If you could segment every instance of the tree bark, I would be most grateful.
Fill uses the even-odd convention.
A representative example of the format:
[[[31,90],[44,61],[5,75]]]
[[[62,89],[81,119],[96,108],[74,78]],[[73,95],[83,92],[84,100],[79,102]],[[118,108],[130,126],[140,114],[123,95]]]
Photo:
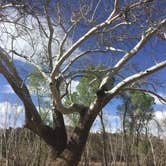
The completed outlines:
[[[77,166],[79,162],[81,157],[81,153],[76,153],[75,151],[74,153],[75,149],[72,150],[67,148],[63,151],[63,153],[58,156],[56,156],[56,153],[54,156],[53,152],[49,155],[51,155],[49,159],[49,162],[45,165],[48,166]]]
[[[56,153],[56,149],[52,148],[51,154],[49,160],[50,160],[47,164],[47,166],[76,166],[78,165],[80,160],[81,160],[81,156],[84,150],[89,133],[91,127],[94,120],[97,115],[98,114],[88,114],[84,115],[84,121],[80,120],[78,124],[75,128],[67,142],[66,146],[62,152],[58,154]]]
[[[103,146],[103,166],[108,166],[107,150],[107,134],[105,128],[105,126],[103,118],[103,114],[102,110],[99,114],[100,119],[102,128],[102,132]]]
[[[48,161],[46,165],[49,166],[77,166],[81,158],[81,156],[83,152],[86,142],[88,134],[84,132],[80,134],[76,134],[76,132],[74,132],[74,134],[70,139],[66,147],[63,151],[63,152],[57,155],[57,154],[56,150],[52,149],[50,153],[50,155]],[[86,137],[82,138],[81,139],[83,133],[85,133]]]

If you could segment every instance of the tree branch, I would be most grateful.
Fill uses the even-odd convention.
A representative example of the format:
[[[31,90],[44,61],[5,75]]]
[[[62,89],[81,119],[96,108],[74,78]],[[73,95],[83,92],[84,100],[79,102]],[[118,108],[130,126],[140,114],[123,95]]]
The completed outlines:
[[[110,79],[112,77],[121,69],[123,65],[131,59],[147,42],[157,31],[160,28],[165,25],[166,25],[166,19],[163,19],[158,25],[157,27],[153,28],[151,27],[146,30],[142,35],[140,41],[136,44],[134,48],[133,48],[122,57],[115,65],[112,69],[110,73],[109,71],[104,79],[103,77],[103,81],[101,82],[100,89],[107,84],[107,83]]]
[[[119,6],[119,0],[115,0],[114,3],[114,8],[109,17],[103,22],[97,25],[92,28],[85,34],[75,42],[71,48],[62,56],[61,57],[56,63],[51,74],[51,77],[54,78],[58,75],[59,69],[60,67],[67,58],[77,49],[80,45],[94,34],[99,30],[109,25],[116,20],[122,16],[125,11],[122,11],[122,12],[118,14]],[[129,6],[128,6],[127,10],[129,10],[141,5],[142,4],[149,2],[151,0],[144,0],[146,1],[141,1],[141,3],[139,2],[140,3],[135,3]]]
[[[163,61],[149,68],[144,71],[142,71],[133,75],[128,77],[116,85],[115,87],[108,91],[108,94],[111,95],[115,95],[120,90],[124,87],[133,82],[137,81],[137,80],[149,75],[165,67],[166,67],[166,60],[164,61]]]
[[[85,41],[90,37],[96,32],[101,29],[109,25],[114,21],[118,19],[120,16],[121,15],[118,15],[114,16],[110,21],[109,19],[109,23],[106,21],[103,22],[97,25],[92,28],[85,34],[75,42],[71,48],[58,60],[54,68],[52,74],[51,72],[51,77],[54,78],[55,78],[56,74],[57,76],[58,70],[59,68],[62,64],[76,49]]]
[[[131,90],[132,92],[132,90],[136,91],[140,91],[145,92],[157,97],[160,101],[161,99],[161,103],[166,104],[166,99],[155,92],[151,91],[152,90],[148,90],[137,88],[133,88],[131,87],[127,88],[129,87],[122,89],[124,90],[128,90],[126,91]]]
[[[66,33],[65,31],[65,34],[59,47],[59,54],[57,58],[58,61],[59,59],[63,54],[63,48],[68,36],[69,36],[70,33],[73,29],[77,23],[73,23],[69,28],[67,31]]]
[[[0,73],[3,74],[3,75],[9,83],[15,92],[19,97],[23,103],[25,108],[25,123],[24,127],[28,128],[29,129],[44,139],[47,144],[55,148],[56,150],[59,146],[56,144],[60,143],[56,140],[60,139],[61,135],[59,135],[63,132],[58,132],[58,130],[57,128],[53,129],[51,127],[47,126],[43,123],[41,118],[35,106],[32,101],[31,97],[27,88],[23,81],[19,76],[12,61],[12,60],[8,54],[1,49],[0,50]],[[64,142],[63,142],[64,145],[66,143]],[[64,140],[65,141],[65,137]]]
[[[12,60],[8,54],[2,49],[0,49],[0,73],[2,73],[12,87],[13,89],[22,101],[23,101],[25,108],[30,106],[34,109],[27,110],[25,109],[26,114],[27,122],[31,121],[32,119],[39,123],[41,123],[41,119],[32,101],[28,90],[22,79],[19,76],[14,65],[13,64]]]
[[[49,66],[48,64],[49,68],[49,70],[51,73],[53,68],[52,55],[52,43],[54,31],[54,29],[52,25],[51,19],[48,12],[48,8],[49,2],[47,1],[48,2],[44,5],[46,17],[49,30],[49,34],[50,32],[49,37],[47,50],[48,56]]]
[[[114,8],[112,12],[106,21],[109,25],[110,24],[113,17],[116,16],[117,12],[118,14],[119,6],[119,0],[115,0],[114,3]]]

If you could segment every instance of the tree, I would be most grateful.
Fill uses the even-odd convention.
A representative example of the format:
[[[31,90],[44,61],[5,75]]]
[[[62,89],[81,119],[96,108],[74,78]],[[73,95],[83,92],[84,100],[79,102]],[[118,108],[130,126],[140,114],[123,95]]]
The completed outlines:
[[[93,83],[93,85],[91,85],[94,79],[96,79],[95,77],[99,78],[101,77],[100,73],[95,73],[95,75],[91,73],[87,73],[87,74],[80,78],[79,82],[76,88],[76,91],[65,97],[65,104],[68,105],[69,105],[72,103],[78,103],[83,104],[87,106],[90,106],[91,102],[95,99],[95,94],[100,84],[99,80]],[[108,165],[107,152],[107,138],[104,121],[103,116],[103,112],[102,110],[99,114],[99,116],[102,128],[101,130],[102,132],[103,150],[103,165],[106,166]],[[71,114],[73,115],[69,115],[72,125],[74,128],[77,124],[78,114]],[[95,66],[95,67],[91,64],[90,63],[87,67],[88,70],[104,70],[105,67],[103,66]],[[110,83],[110,87],[113,86],[114,80],[113,78],[111,83],[111,80]],[[86,151],[85,152],[86,154]]]
[[[136,91],[132,91],[122,95],[124,103],[123,104],[118,106],[118,108],[122,114],[125,114],[123,119],[124,127],[124,131],[125,129],[128,133],[139,132],[139,133],[143,131],[147,126],[149,122],[149,121],[153,119],[153,111],[154,98],[148,94],[143,92]]]
[[[140,165],[138,152],[140,135],[145,131],[146,138],[147,136],[147,131],[149,122],[153,119],[153,111],[154,98],[147,93],[138,91],[129,91],[131,92],[126,92],[121,95],[122,96],[123,102],[122,104],[118,106],[119,111],[122,116],[122,122],[124,138],[125,148],[125,156],[127,164],[128,165],[130,165],[131,157],[131,145],[128,143],[132,140],[131,139],[135,140],[137,165]]]
[[[140,71],[136,70],[130,72],[128,67],[133,61],[133,57],[137,57],[137,54],[150,42],[155,39],[161,44],[165,38],[164,27],[166,24],[166,19],[163,12],[159,9],[164,7],[164,1],[160,2],[154,0],[122,1],[115,0],[113,5],[110,1],[80,1],[81,2],[73,1],[29,1],[31,0],[19,1],[12,0],[8,1],[1,1],[0,10],[1,15],[0,24],[1,33],[0,52],[0,73],[4,76],[23,103],[25,108],[25,127],[29,129],[39,136],[52,148],[51,165],[60,165],[69,166],[78,165],[82,153],[85,146],[90,129],[95,119],[105,105],[121,92],[126,90],[126,88],[145,88],[137,86],[139,81],[166,66],[166,60],[162,60],[145,69],[144,65],[140,65]],[[44,123],[40,115],[36,106],[33,102],[28,88],[27,87],[28,82],[22,79],[18,68],[15,63],[16,56],[25,60],[39,71],[45,80],[50,92],[51,105],[50,108],[53,117],[52,128]],[[89,72],[93,73],[95,78],[92,82],[92,86],[96,81],[100,84],[95,94],[94,99],[89,105],[85,105],[81,102],[72,104],[66,107],[63,102],[63,98],[69,93],[68,86],[75,77],[84,75]],[[107,58],[107,69],[101,70],[90,70],[86,69],[83,61],[91,55],[98,57],[102,55],[101,63],[106,59],[103,57],[111,57],[110,64]],[[79,114],[77,125],[69,138],[67,136],[63,115],[76,113]],[[110,81],[114,77],[116,81],[113,87],[110,87]],[[164,102],[166,100],[149,90],[152,93],[161,98]],[[95,73],[100,73],[101,77],[95,76]],[[66,91],[61,91],[62,85]],[[104,9],[107,3],[109,7]],[[94,61],[95,65],[97,58]]]
[[[90,83],[94,78],[94,75],[89,73],[88,73],[83,77],[81,77],[77,86],[76,87],[75,91],[65,97],[65,105],[68,106],[73,103],[82,104],[89,106],[92,100],[93,101],[95,97],[95,88],[96,90],[99,85],[98,83],[95,83],[91,88]],[[79,116],[77,113],[73,113],[75,114],[68,115],[68,117],[70,121],[70,126],[71,124],[73,128],[76,127],[78,122]],[[86,146],[84,150],[83,156],[84,160],[84,162],[85,166],[89,166],[89,162],[87,154],[88,150],[87,152],[88,147]],[[94,65],[89,65],[87,66],[88,70],[93,70],[96,68],[92,66]]]

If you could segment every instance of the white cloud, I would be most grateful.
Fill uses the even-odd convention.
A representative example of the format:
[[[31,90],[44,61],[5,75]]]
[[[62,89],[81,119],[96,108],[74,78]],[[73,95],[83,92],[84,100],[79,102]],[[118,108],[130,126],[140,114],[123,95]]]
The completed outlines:
[[[161,121],[165,119],[166,119],[166,111],[156,111],[155,114],[155,119],[159,121]]]
[[[0,46],[7,51],[14,50],[20,54],[29,57],[33,58],[34,61],[39,64],[43,64],[43,60],[46,61],[46,53],[48,45],[49,38],[45,36],[45,35],[38,24],[38,21],[33,17],[29,15],[24,18],[20,18],[18,22],[18,24],[15,24],[7,22],[2,22],[0,25],[0,35],[1,37],[0,42]],[[54,29],[54,33],[52,45],[52,52],[54,57],[59,54],[59,44],[61,43],[64,36],[64,33],[63,29],[59,26],[55,26]],[[18,11],[10,9],[13,12],[7,11],[8,19],[12,21],[11,22],[19,17]],[[38,17],[42,26],[42,27],[47,34],[49,34],[49,30],[48,26],[47,21],[44,17]],[[65,43],[64,46],[64,51],[65,51],[70,48],[73,44],[72,39],[68,38]],[[18,56],[14,54],[9,54],[13,57],[12,58],[25,62],[25,59]],[[75,56],[76,55],[80,52],[78,48],[75,52]],[[13,15],[15,16],[13,19]]]
[[[160,136],[163,138],[166,137],[166,111],[155,111],[153,120],[150,122],[149,127],[150,130],[153,135]]]
[[[23,114],[24,109],[23,106],[16,104],[11,104],[10,102],[6,101],[4,102],[0,102],[0,127],[3,128],[7,128],[11,126],[14,127],[23,125],[22,124],[23,119],[20,119]]]

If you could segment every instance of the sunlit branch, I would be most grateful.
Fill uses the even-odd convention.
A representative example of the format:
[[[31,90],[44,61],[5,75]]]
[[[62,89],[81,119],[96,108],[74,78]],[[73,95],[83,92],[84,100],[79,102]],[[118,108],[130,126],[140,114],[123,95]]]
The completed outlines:
[[[137,80],[149,75],[165,67],[166,67],[166,60],[164,61],[163,61],[159,63],[158,64],[153,66],[149,68],[144,71],[139,72],[131,76],[130,76],[123,80],[115,86],[115,87],[108,91],[108,94],[113,95],[114,95],[120,90],[129,84],[133,82],[137,81]]]
[[[63,54],[63,48],[68,36],[69,36],[70,32],[72,31],[76,24],[77,23],[73,23],[69,28],[67,31],[66,33],[65,31],[65,34],[59,47],[59,54],[57,58],[58,61],[59,59]]]
[[[48,47],[47,50],[48,55],[48,59],[49,65],[48,64],[49,68],[49,70],[51,73],[53,68],[52,55],[52,45],[54,30],[54,28],[53,28],[51,19],[48,13],[48,7],[49,3],[47,3],[46,5],[45,3],[44,9],[45,7],[45,12],[48,26],[49,30],[50,35],[49,33]]]
[[[119,0],[115,0],[114,3],[114,8],[110,15],[107,19],[106,21],[109,25],[111,22],[113,21],[111,21],[114,16],[117,15],[119,8]]]
[[[104,86],[115,73],[116,75],[116,72],[120,70],[124,64],[130,60],[147,42],[157,31],[160,28],[166,24],[166,19],[163,20],[159,23],[157,27],[153,28],[154,27],[147,28],[149,29],[145,31],[142,35],[140,41],[136,44],[134,48],[133,48],[128,52],[117,62],[113,68],[113,69],[109,74],[108,72],[106,76],[101,83],[100,88]]]
[[[19,4],[14,4],[10,3],[8,4],[7,4],[0,6],[0,9],[4,9],[12,7],[21,8],[25,7],[25,5]]]
[[[101,0],[98,0],[97,4],[93,12],[91,19],[88,21],[92,22],[93,21],[96,14],[97,10],[98,9],[101,2]]]
[[[55,66],[51,75],[52,75],[52,79],[53,78],[55,77],[57,73],[59,68],[62,64],[76,49],[86,40],[90,37],[97,31],[100,29],[101,29],[107,26],[120,17],[120,15],[116,15],[116,16],[112,18],[109,22],[109,23],[105,21],[100,24],[97,25],[92,28],[84,35],[76,41],[73,45],[59,60]]]
[[[67,58],[77,49],[80,45],[94,34],[99,30],[109,25],[116,20],[121,17],[123,13],[119,13],[118,15],[118,9],[119,7],[118,0],[115,0],[114,4],[114,8],[112,12],[108,18],[103,22],[97,25],[92,28],[85,34],[75,42],[71,48],[66,52],[63,55],[55,65],[53,69],[53,73],[52,71],[51,76],[52,78],[56,78],[55,77],[58,73],[58,71],[60,67]],[[133,7],[132,5],[128,7],[128,11],[131,8],[137,7],[138,5],[141,6],[139,5],[149,2],[147,1],[145,2],[139,3],[135,3],[135,4]],[[148,38],[147,39],[148,41]]]

